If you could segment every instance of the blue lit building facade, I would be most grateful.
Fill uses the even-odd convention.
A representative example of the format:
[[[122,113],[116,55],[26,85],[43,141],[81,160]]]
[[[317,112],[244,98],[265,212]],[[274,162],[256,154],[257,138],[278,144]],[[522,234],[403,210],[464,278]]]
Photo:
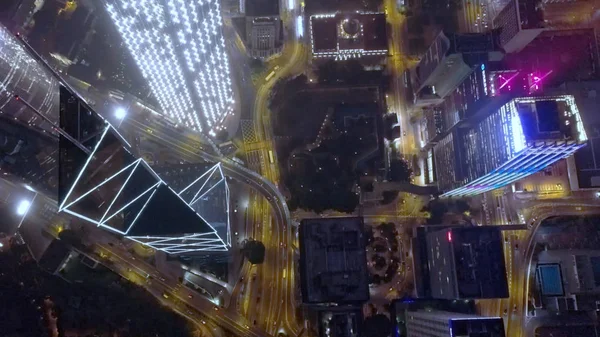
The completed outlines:
[[[434,153],[437,181],[443,197],[457,197],[475,195],[499,188],[539,171],[561,159],[569,157],[587,143],[587,137],[574,97],[570,95],[560,96],[538,96],[514,98],[491,114],[479,119],[474,119],[449,133],[434,146]]]

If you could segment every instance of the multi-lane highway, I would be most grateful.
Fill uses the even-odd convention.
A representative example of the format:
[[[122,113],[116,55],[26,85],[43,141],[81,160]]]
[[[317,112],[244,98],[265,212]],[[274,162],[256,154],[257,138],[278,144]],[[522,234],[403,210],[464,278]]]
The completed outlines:
[[[389,111],[397,115],[401,133],[399,140],[396,144],[393,144],[401,154],[403,158],[413,166],[412,155],[419,155],[419,143],[420,123],[411,123],[412,118],[409,99],[407,94],[409,77],[409,69],[416,65],[416,60],[407,53],[406,46],[406,17],[396,9],[396,2],[393,0],[384,0],[385,7],[387,10],[387,19],[391,27],[388,45],[390,50],[390,56],[388,59],[388,68],[391,72],[393,78],[386,99]],[[423,165],[419,163],[419,167],[412,167],[416,175],[421,179],[417,179],[416,183],[424,185],[424,175],[422,171]]]
[[[246,290],[243,308],[252,324],[258,325],[269,333],[274,335],[278,332],[284,332],[290,335],[298,335],[300,331],[300,326],[296,320],[294,295],[295,291],[294,275],[295,271],[293,244],[294,235],[292,222],[272,221],[263,199],[256,202],[257,211],[263,215],[258,219],[256,229],[257,235],[266,246],[265,264],[248,268],[243,285]],[[296,36],[290,36],[282,56],[268,65],[274,73],[269,80],[259,80],[252,115],[256,137],[255,142],[245,145],[247,151],[257,154],[258,163],[252,168],[275,185],[279,182],[280,177],[277,164],[277,158],[271,125],[271,117],[268,107],[269,97],[275,83],[281,79],[303,72],[307,62],[307,48],[294,38]],[[296,11],[292,10],[290,18],[293,19]]]

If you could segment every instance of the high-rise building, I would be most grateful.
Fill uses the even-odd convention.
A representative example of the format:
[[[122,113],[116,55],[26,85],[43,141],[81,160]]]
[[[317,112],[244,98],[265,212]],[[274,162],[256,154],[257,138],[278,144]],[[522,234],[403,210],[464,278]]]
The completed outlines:
[[[577,81],[595,79],[599,77],[599,52],[595,29],[591,28],[580,28],[578,29],[557,29],[542,32],[532,41],[518,52],[506,55],[503,61],[505,69],[510,69],[527,73],[536,72],[541,72],[544,77],[544,82],[546,87],[560,84],[565,81]],[[543,75],[549,72],[548,76]]]
[[[493,21],[493,27],[500,30],[500,42],[505,51],[509,53],[517,51],[523,48],[545,29],[546,26],[543,19],[542,9],[538,6],[539,0],[511,0],[498,14]]]
[[[281,52],[283,47],[283,23],[280,17],[278,0],[247,0],[245,5],[246,35],[246,44],[248,52],[252,58],[267,59]]]
[[[159,250],[174,254],[188,254],[203,251],[226,251],[231,244],[228,215],[229,190],[220,166],[212,166],[201,175],[175,192],[144,160],[133,157],[129,143],[108,123],[88,107],[64,82],[57,80],[47,67],[41,65],[10,32],[0,26],[0,78],[3,84],[0,88],[0,137],[4,140],[0,146],[0,177],[21,183],[27,188],[51,199],[60,211]]]
[[[454,227],[446,227],[434,226],[430,228],[425,227],[417,229],[417,236],[413,244],[415,256],[415,276],[419,297],[428,297],[438,299],[465,299],[504,298],[508,297],[508,286],[504,260],[502,235],[498,226]]]
[[[589,141],[587,146],[576,152],[574,156],[568,158],[567,160],[569,175],[568,173],[571,190],[600,190],[600,116],[597,112],[597,108],[600,104],[600,81],[594,80],[592,81],[581,81],[565,82],[556,89],[560,91],[571,94],[574,96],[583,120],[586,120],[584,124]]]
[[[415,105],[423,107],[430,105],[442,103],[444,98],[452,92],[482,64],[501,60],[504,55],[497,42],[497,33],[493,32],[478,34],[447,34],[441,31],[420,61],[416,69],[415,100]]]
[[[59,85],[22,47],[17,39],[4,27],[0,26],[0,91],[0,137],[4,140],[0,148],[0,170],[2,178],[20,181],[56,197],[56,188],[58,183],[56,179],[56,170],[58,157],[57,150],[56,132],[52,127],[52,123],[58,123],[59,93]],[[30,109],[14,99],[16,94],[31,104],[42,116],[36,114]]]
[[[407,337],[421,337],[425,336],[434,337],[467,337],[471,336],[486,337],[505,337],[504,324],[502,318],[498,317],[484,317],[471,314],[466,314],[435,310],[421,310],[414,311],[406,311],[406,327]]]
[[[565,95],[562,96],[538,96],[514,98],[490,114],[462,128],[456,128],[435,145],[434,154],[438,186],[444,193],[442,197],[475,195],[501,187],[541,170],[557,161],[568,157],[586,144],[587,138],[579,112],[573,96]]]
[[[152,91],[163,112],[180,125],[214,136],[219,131],[224,129],[226,120],[233,112],[234,102],[229,61],[225,49],[219,1],[215,0],[200,1],[164,0],[155,0],[149,1],[111,0],[107,5],[107,9],[143,75],[149,83]]]
[[[510,0],[506,6],[500,11],[493,21],[493,27],[500,30],[500,41],[502,46],[507,53],[516,52],[523,48],[541,33],[546,30],[559,29],[566,29],[588,27],[592,25],[593,16],[598,7],[597,2],[588,0]]]

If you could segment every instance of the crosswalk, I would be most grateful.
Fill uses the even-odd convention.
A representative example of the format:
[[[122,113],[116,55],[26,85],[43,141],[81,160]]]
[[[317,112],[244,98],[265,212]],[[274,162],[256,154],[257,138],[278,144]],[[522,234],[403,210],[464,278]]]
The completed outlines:
[[[258,142],[258,138],[256,132],[255,125],[253,120],[241,120],[240,122],[241,124],[243,141],[245,145],[252,144]]]

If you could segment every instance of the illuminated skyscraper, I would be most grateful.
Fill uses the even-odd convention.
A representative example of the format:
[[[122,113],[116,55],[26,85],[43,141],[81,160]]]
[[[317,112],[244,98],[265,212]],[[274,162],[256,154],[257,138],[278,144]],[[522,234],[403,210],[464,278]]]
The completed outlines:
[[[475,195],[501,187],[539,171],[561,159],[567,158],[587,143],[587,136],[573,96],[569,95],[560,96],[541,96],[514,98],[492,113],[471,122],[461,128],[456,128],[434,146],[434,153],[437,179],[439,188],[444,192],[443,197]]]
[[[59,97],[59,83],[50,76],[40,64],[33,59],[23,48],[18,40],[4,27],[0,26],[0,137],[2,141],[0,147],[0,172],[2,178],[25,182],[51,197],[55,197],[57,184],[56,171],[58,136],[51,123],[58,123]],[[36,115],[33,111],[14,99],[14,95],[18,95],[38,111],[41,115]]]
[[[107,9],[137,64],[150,86],[164,113],[181,125],[212,135],[223,129],[225,120],[233,111],[233,94],[228,57],[225,51],[225,43],[221,26],[222,22],[218,0],[110,0]]]
[[[116,130],[69,89],[67,84],[61,81],[35,58],[25,45],[0,25],[0,140],[0,178],[16,182],[46,197],[49,205],[56,206],[58,210],[130,239],[170,254],[188,254],[206,251],[227,251],[231,244],[229,228],[229,190],[220,165],[206,166],[202,174],[175,190],[157,175],[144,160],[133,156],[131,146]]]

